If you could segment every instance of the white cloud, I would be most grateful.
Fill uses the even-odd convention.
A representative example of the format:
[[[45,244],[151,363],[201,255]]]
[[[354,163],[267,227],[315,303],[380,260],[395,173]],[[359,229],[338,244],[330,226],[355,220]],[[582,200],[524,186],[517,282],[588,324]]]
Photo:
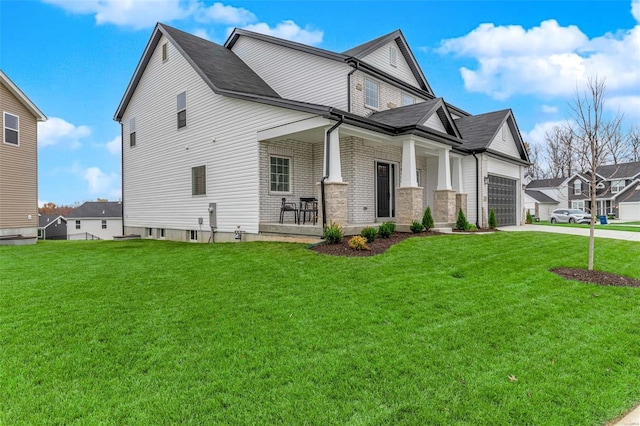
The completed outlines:
[[[207,40],[211,41],[211,39],[206,29],[198,29],[191,32],[191,33],[196,36],[204,39]]]
[[[87,181],[90,193],[99,197],[114,198],[119,198],[121,195],[121,185],[120,176],[115,173],[111,173],[107,174],[97,167],[88,167],[83,174],[83,178]]]
[[[46,204],[50,202],[48,201],[38,199],[38,207],[41,208]]]
[[[317,45],[321,43],[323,39],[324,33],[322,30],[313,29],[307,25],[304,29],[300,27],[292,20],[286,20],[277,24],[276,27],[272,28],[266,23],[259,23],[245,26],[244,29],[255,32],[289,40],[309,45]]]
[[[545,142],[545,134],[549,131],[554,127],[561,127],[567,125],[567,121],[548,121],[535,124],[535,126],[528,132],[522,132],[522,136],[524,141],[534,145],[542,146]]]
[[[615,113],[619,112],[624,114],[624,118],[640,122],[640,95],[636,96],[631,95],[629,96],[617,96],[607,99],[605,107]]]
[[[121,136],[116,136],[115,138],[108,142],[104,145],[105,147],[110,153],[115,155],[120,154],[122,145],[121,140]]]
[[[543,113],[553,114],[558,113],[559,110],[557,106],[546,105],[542,105],[541,109]]]
[[[243,8],[238,8],[220,3],[219,1],[208,7],[207,7],[200,3],[196,14],[196,19],[200,22],[211,22],[230,25],[244,25],[248,23],[256,21],[256,16],[251,12]]]
[[[54,145],[67,145],[73,148],[78,148],[81,144],[80,140],[87,137],[91,134],[90,128],[84,125],[76,126],[58,117],[50,117],[47,121],[38,123],[38,143],[40,147],[44,147]]]
[[[442,41],[438,51],[443,54],[450,53],[475,59],[478,64],[476,70],[465,67],[460,69],[467,91],[487,94],[497,99],[504,99],[517,94],[531,94],[545,97],[573,95],[577,87],[581,87],[588,77],[598,76],[606,78],[607,88],[611,91],[639,90],[640,84],[640,25],[631,29],[590,39],[576,26],[561,27],[555,20],[548,20],[533,28],[526,29],[519,25],[501,26],[482,24],[465,36]],[[640,0],[633,0],[634,14],[640,14]]]
[[[632,3],[631,12],[634,17],[639,24],[640,22],[640,0],[633,0]]]

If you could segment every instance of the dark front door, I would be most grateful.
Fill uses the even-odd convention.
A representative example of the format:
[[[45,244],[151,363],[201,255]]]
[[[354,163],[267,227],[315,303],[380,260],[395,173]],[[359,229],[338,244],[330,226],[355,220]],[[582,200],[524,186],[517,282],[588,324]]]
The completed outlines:
[[[515,180],[493,175],[489,175],[488,190],[488,198],[489,210],[495,209],[498,226],[516,225],[517,219],[517,181]]]
[[[393,189],[395,184],[395,180],[394,176],[395,172],[395,166],[389,163],[377,162],[376,165],[376,183],[377,217],[384,218],[392,217],[395,215],[394,206],[395,203]]]

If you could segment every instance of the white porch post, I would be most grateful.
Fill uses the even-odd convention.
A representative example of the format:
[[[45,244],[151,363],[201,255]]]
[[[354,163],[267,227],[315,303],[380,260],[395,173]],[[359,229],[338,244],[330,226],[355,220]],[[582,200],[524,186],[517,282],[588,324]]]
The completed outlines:
[[[415,141],[411,139],[403,141],[402,160],[402,173],[400,187],[418,187],[416,162],[415,147]]]
[[[450,162],[449,149],[440,149],[438,157],[438,179],[437,190],[452,190],[451,181]]]
[[[462,160],[461,158],[452,158],[451,165],[452,185],[453,189],[459,193],[463,193],[462,166],[461,164]]]
[[[339,128],[335,128],[330,135],[329,146],[329,171],[325,170],[324,176],[328,175],[327,182],[332,183],[338,183],[343,182],[341,171],[340,142],[339,144]],[[326,157],[327,153],[325,151],[325,169],[326,167]]]

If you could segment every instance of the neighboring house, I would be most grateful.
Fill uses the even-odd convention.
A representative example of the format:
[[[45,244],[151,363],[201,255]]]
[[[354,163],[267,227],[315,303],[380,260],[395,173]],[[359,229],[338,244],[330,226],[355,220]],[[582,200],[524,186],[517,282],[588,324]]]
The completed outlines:
[[[322,235],[322,226],[332,221],[341,224],[348,234],[378,222],[394,221],[404,230],[430,206],[438,226],[452,226],[461,207],[471,222],[486,226],[490,208],[496,209],[499,225],[519,225],[524,220],[523,187],[524,171],[529,162],[513,113],[507,109],[474,116],[436,96],[426,79],[404,37],[398,30],[340,54],[236,28],[223,46],[208,41],[160,23],[155,28],[113,119],[121,123],[123,138],[124,233],[158,236],[176,240],[207,241],[213,236],[214,241],[230,240],[239,229],[248,240],[270,233]],[[283,197],[290,203],[309,196],[318,197],[319,222],[306,226],[287,224],[278,224]]]
[[[589,172],[583,173],[577,173],[570,177],[566,178],[534,180],[527,185],[527,190],[538,190],[559,201],[558,209],[564,207],[582,209],[593,212],[597,215],[614,215],[621,218],[624,216],[625,220],[640,220],[640,209],[634,200],[636,183],[640,183],[640,162],[631,162],[600,166],[596,174],[596,205],[592,207],[591,202],[590,180],[591,176]],[[624,209],[624,215],[620,214],[620,209]]]
[[[52,214],[54,215],[42,214],[39,217],[38,238],[45,240],[54,240],[67,239],[67,219],[60,215]]]
[[[122,202],[85,202],[67,215],[68,224],[67,227],[67,239],[72,240],[99,239],[113,239],[113,237],[122,235]]]
[[[0,237],[6,238],[12,236],[32,237],[35,243],[38,231],[37,141],[37,122],[46,120],[45,116],[35,105],[1,69],[0,71],[0,116],[2,131],[0,142]]]
[[[525,209],[541,220],[546,221],[550,220],[550,213],[554,210],[560,207],[560,202],[554,199],[541,191],[527,189],[525,192]]]

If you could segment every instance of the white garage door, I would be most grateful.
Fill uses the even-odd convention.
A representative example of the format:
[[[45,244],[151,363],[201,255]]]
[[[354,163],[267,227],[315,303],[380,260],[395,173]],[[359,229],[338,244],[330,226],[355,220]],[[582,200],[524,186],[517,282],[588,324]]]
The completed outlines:
[[[619,219],[624,220],[635,221],[640,220],[640,202],[624,202],[619,204]]]

